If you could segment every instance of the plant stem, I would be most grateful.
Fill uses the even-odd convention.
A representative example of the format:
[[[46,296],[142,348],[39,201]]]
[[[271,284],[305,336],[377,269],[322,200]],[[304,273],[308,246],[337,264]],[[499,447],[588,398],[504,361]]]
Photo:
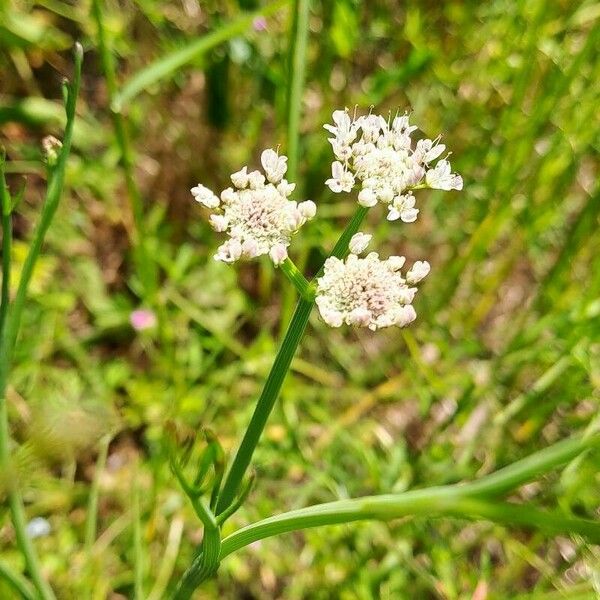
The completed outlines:
[[[6,184],[5,175],[5,156],[0,156],[0,201],[2,228],[2,286],[0,294],[0,338],[1,338],[9,305],[11,266],[12,230],[11,215],[11,198]]]
[[[145,293],[152,297],[156,287],[156,269],[148,251],[145,230],[142,197],[134,177],[134,157],[130,142],[127,124],[121,112],[114,109],[113,104],[118,92],[115,62],[113,54],[108,47],[101,4],[101,0],[92,0],[92,11],[97,27],[98,47],[107,88],[111,116],[117,144],[120,152],[128,198],[134,226],[132,241],[135,255]]]
[[[342,524],[360,520],[388,520],[415,516],[438,517],[449,516],[472,520],[480,518],[508,525],[517,525],[559,533],[576,533],[595,543],[600,542],[600,523],[589,520],[566,517],[562,515],[543,511],[526,506],[466,498],[459,485],[431,488],[395,495],[382,495],[328,503],[288,512],[265,519],[241,529],[224,539],[221,548],[221,561],[230,554],[256,541],[281,534],[319,526]]]
[[[85,540],[84,544],[89,560],[91,559],[91,550],[96,538],[97,531],[98,503],[100,480],[105,467],[106,463],[111,436],[107,435],[100,440],[100,447],[95,466],[95,471],[88,502],[85,529]]]
[[[481,479],[470,483],[428,488],[397,494],[382,495],[327,503],[285,513],[268,518],[238,530],[223,540],[221,548],[221,560],[229,554],[255,541],[280,534],[317,526],[337,524],[369,519],[388,520],[408,516],[451,516],[470,519],[479,517],[503,524],[514,524],[541,529],[555,533],[577,533],[596,543],[600,540],[600,522],[567,517],[559,513],[550,513],[527,506],[490,501],[490,499],[502,495],[535,478],[567,462],[588,449],[600,446],[600,433],[588,436],[576,437],[562,441]]]
[[[19,595],[23,600],[35,600],[35,596],[33,590],[30,586],[29,582],[26,580],[19,574],[11,570],[7,565],[0,561],[0,578],[4,579]]]
[[[312,300],[314,297],[314,285],[310,283],[296,266],[291,259],[287,258],[280,266],[282,271],[294,286],[298,292],[300,296],[306,300]]]
[[[7,312],[5,325],[0,334],[0,472],[8,473],[9,451],[9,439],[8,416],[6,401],[6,390],[13,354],[30,281],[47,232],[58,207],[63,186],[67,161],[71,148],[77,96],[79,92],[83,54],[82,46],[77,42],[74,54],[74,74],[73,81],[67,92],[66,103],[66,115],[67,119],[62,148],[48,186],[41,216],[24,263],[14,301]],[[50,600],[55,598],[52,590],[44,578],[34,546],[26,532],[26,517],[22,499],[16,483],[12,482],[8,490],[9,504],[18,545],[24,556],[31,579],[42,600]]]
[[[305,79],[309,13],[309,0],[294,0],[293,7],[293,21],[289,41],[287,100],[287,147],[288,165],[287,178],[293,182],[298,182],[299,134],[303,94]],[[280,334],[283,336],[292,311],[294,296],[290,288],[285,288],[282,293],[281,302]],[[303,248],[301,252],[300,264],[304,265],[307,255],[307,249]],[[302,192],[302,186],[298,185],[299,191]]]
[[[313,305],[313,300],[300,299],[262,391],[251,419],[219,495],[216,507],[216,515],[220,514],[233,502],[273,407],[278,396],[290,366],[293,357],[305,330]]]
[[[134,596],[135,600],[143,600],[144,596],[143,586],[144,564],[144,559],[142,545],[141,510],[140,505],[140,485],[136,474],[133,481],[132,515],[133,519],[133,535],[134,557]]]
[[[306,55],[308,36],[309,0],[294,0],[294,19],[290,47],[289,84],[287,134],[288,177],[290,181],[296,182],[299,148],[299,129],[306,65]]]

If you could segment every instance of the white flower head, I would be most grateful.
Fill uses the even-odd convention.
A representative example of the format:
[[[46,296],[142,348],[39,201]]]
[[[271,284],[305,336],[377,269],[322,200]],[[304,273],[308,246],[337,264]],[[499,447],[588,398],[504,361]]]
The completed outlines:
[[[230,176],[234,187],[222,191],[219,198],[211,190],[200,184],[192,189],[193,197],[205,206],[215,211],[209,218],[210,224],[216,231],[225,233],[230,237],[218,248],[214,259],[228,263],[232,263],[244,257],[253,258],[268,254],[275,264],[280,264],[287,258],[287,249],[295,232],[308,220],[316,215],[316,205],[311,201],[297,202],[287,199],[296,185],[283,179],[287,168],[287,157],[278,154],[270,148],[262,153],[261,161],[266,174],[259,171],[248,172],[247,166]]]
[[[329,138],[336,159],[332,164],[332,176],[326,183],[335,193],[351,191],[355,184],[359,183],[358,203],[366,207],[371,207],[378,203],[388,205],[388,220],[401,220],[406,223],[414,222],[419,212],[415,207],[412,188],[429,187],[446,190],[462,188],[462,179],[459,175],[451,174],[448,160],[440,160],[438,164],[430,168],[429,164],[438,159],[447,147],[439,142],[440,138],[420,140],[414,143],[411,136],[417,127],[409,124],[409,115],[396,115],[390,122],[381,115],[371,114],[352,119],[347,111],[336,110],[333,114],[333,124],[324,126],[333,136]]]
[[[386,260],[381,260],[377,253],[370,253],[364,258],[360,258],[355,254],[350,254],[345,261],[334,257],[329,257],[325,263],[323,275],[317,281],[317,289],[316,302],[323,320],[332,327],[340,327],[343,323],[375,330],[383,327],[396,326],[404,327],[416,318],[416,313],[411,305],[417,288],[409,288],[400,271],[403,261],[403,257],[392,257]]]
[[[350,252],[357,255],[361,254],[367,247],[372,239],[372,235],[359,232],[354,234],[350,240],[349,245]]]

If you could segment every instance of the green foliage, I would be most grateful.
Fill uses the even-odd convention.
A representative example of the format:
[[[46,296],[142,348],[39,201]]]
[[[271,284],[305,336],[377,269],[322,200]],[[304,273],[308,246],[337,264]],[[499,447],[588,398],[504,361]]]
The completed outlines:
[[[64,195],[33,276],[6,398],[14,448],[10,474],[19,477],[28,519],[43,515],[52,526],[51,535],[34,540],[44,571],[60,598],[134,597],[136,588],[155,600],[165,596],[190,562],[201,534],[199,522],[170,469],[164,435],[168,419],[196,431],[210,426],[227,452],[233,455],[278,346],[278,314],[289,284],[266,263],[244,264],[237,270],[211,260],[217,240],[187,192],[198,180],[218,189],[244,162],[256,163],[261,148],[285,142],[289,115],[288,78],[291,11],[285,6],[268,17],[266,31],[253,30],[253,2],[102,2],[107,48],[116,59],[116,106],[122,108],[132,153],[131,170],[143,204],[144,241],[157,280],[156,293],[147,293],[134,252],[136,230],[123,171],[123,146],[116,135],[90,2],[11,2],[0,14],[0,138],[7,151],[7,181],[14,200],[26,174],[27,190],[13,217],[12,298],[38,218],[46,170],[41,160],[40,141],[47,134],[63,136],[60,79],[72,74],[70,46],[80,38],[87,53]],[[442,130],[466,189],[461,195],[423,194],[420,221],[410,228],[387,222],[377,208],[368,214],[368,225],[390,252],[430,260],[433,270],[416,303],[419,318],[410,330],[369,333],[326,329],[315,314],[255,455],[256,482],[248,503],[227,521],[224,536],[269,516],[320,503],[476,479],[571,435],[598,430],[600,300],[598,152],[600,88],[598,2],[496,1],[474,4],[455,0],[441,3],[336,0],[310,3],[304,88],[294,100],[300,108],[298,166],[303,194],[317,202],[320,215],[292,245],[293,257],[312,276],[352,213],[352,201],[333,198],[323,186],[331,160],[322,126],[334,108],[376,105],[381,112],[409,109],[426,136]],[[229,556],[199,598],[474,598],[531,598],[592,598],[599,556],[583,538],[465,520],[420,518],[313,529],[259,542]],[[558,511],[563,519],[597,519],[600,459],[595,450],[515,492],[511,500]],[[12,597],[24,568],[10,525],[0,528],[0,597]],[[215,90],[204,69],[229,55],[227,84],[217,90],[229,108],[216,129],[207,116]],[[129,323],[131,310],[151,307],[158,320],[155,328],[136,332]],[[104,467],[101,459],[107,433],[111,439]]]

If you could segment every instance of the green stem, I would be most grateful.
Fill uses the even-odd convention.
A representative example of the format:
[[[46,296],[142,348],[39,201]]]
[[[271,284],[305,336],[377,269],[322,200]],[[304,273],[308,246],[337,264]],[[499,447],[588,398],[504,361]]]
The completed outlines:
[[[30,586],[29,582],[18,573],[11,570],[7,565],[0,561],[0,579],[4,579],[19,595],[23,600],[35,600],[35,596],[33,590]]]
[[[144,596],[143,586],[144,572],[144,559],[142,543],[141,511],[140,504],[140,485],[136,474],[133,484],[133,534],[134,556],[134,596],[135,600],[143,600]]]
[[[0,156],[0,199],[2,230],[2,286],[0,294],[0,338],[1,338],[8,310],[10,290],[11,260],[12,234],[11,211],[11,198],[6,184],[5,175],[5,156]]]
[[[217,515],[223,512],[234,500],[251,459],[282,386],[289,369],[293,357],[302,337],[313,307],[313,300],[300,299],[269,374],[259,398],[254,412],[232,464],[229,470],[217,501],[216,510]]]
[[[591,435],[570,438],[554,444],[498,471],[466,485],[471,496],[496,496],[506,493],[531,480],[557,467],[565,464],[586,450],[600,446],[600,434],[596,433]]]
[[[69,155],[72,141],[76,104],[80,85],[83,49],[77,42],[74,54],[74,77],[66,98],[66,114],[67,120],[62,148],[47,189],[46,196],[39,223],[34,233],[22,270],[15,298],[6,316],[5,326],[0,333],[0,472],[8,473],[9,459],[9,440],[8,415],[5,396],[14,348],[18,334],[23,311],[31,278],[47,232],[58,207],[63,187],[67,160]],[[8,493],[13,525],[19,547],[24,556],[31,579],[42,600],[50,600],[55,598],[51,588],[44,579],[34,545],[26,532],[26,517],[22,499],[17,486],[14,482],[9,486]]]
[[[172,597],[173,600],[188,600],[200,583],[213,576],[217,570],[221,559],[221,542],[220,533],[218,528],[205,528],[204,533],[204,538],[202,544],[202,552],[196,556],[180,581]]]
[[[342,524],[360,520],[376,520],[387,521],[404,517],[423,516],[427,518],[449,516],[472,520],[480,518],[507,525],[517,525],[544,530],[554,533],[576,533],[595,543],[600,542],[600,523],[590,520],[571,518],[526,506],[466,498],[458,485],[437,488],[431,488],[395,495],[374,496],[328,503],[293,511],[265,519],[241,529],[224,539],[221,548],[221,561],[230,554],[254,542],[273,536],[319,526]]]
[[[290,34],[289,43],[287,101],[287,146],[288,166],[287,177],[290,181],[298,183],[299,133],[302,108],[302,100],[305,81],[307,45],[308,40],[309,0],[294,0],[293,11],[293,22]],[[282,293],[281,304],[280,334],[283,336],[293,308],[294,295],[291,289],[285,288]],[[304,265],[307,255],[307,248],[301,251],[300,265]]]
[[[302,298],[309,301],[313,299],[315,294],[314,287],[304,276],[291,259],[287,258],[280,266],[282,271],[294,286]]]
[[[106,463],[111,436],[107,435],[100,440],[100,447],[95,466],[94,478],[91,486],[87,509],[87,515],[85,527],[85,540],[84,544],[88,556],[88,560],[91,560],[91,550],[96,538],[97,530],[98,503],[100,484],[100,480],[106,464]]]
[[[92,11],[97,28],[98,46],[102,67],[106,82],[111,115],[116,142],[120,152],[128,198],[134,226],[132,237],[134,252],[145,292],[151,296],[155,292],[156,282],[155,267],[147,247],[147,237],[145,233],[143,203],[141,194],[135,180],[134,171],[134,157],[130,142],[127,124],[121,112],[114,109],[113,104],[118,93],[118,89],[114,56],[108,47],[101,4],[101,0],[92,0]]]
[[[345,258],[349,253],[349,244],[351,239],[358,231],[369,209],[363,206],[359,206],[346,228],[336,243],[330,255],[331,257],[335,257],[341,259]],[[322,266],[317,275],[318,276],[324,271]]]
[[[504,494],[564,464],[588,449],[600,446],[600,433],[584,437],[575,437],[558,443],[481,479],[470,483],[436,487],[402,493],[368,497],[327,503],[285,513],[268,518],[238,530],[223,540],[221,551],[221,560],[229,554],[253,542],[272,536],[317,526],[337,524],[369,519],[388,520],[408,516],[451,516],[470,519],[477,517],[504,524],[517,525],[541,529],[554,533],[577,533],[596,543],[600,538],[600,523],[588,520],[570,518],[558,513],[550,513],[526,506],[495,502],[490,499]]]
[[[307,43],[308,39],[309,0],[294,0],[294,21],[290,43],[289,85],[288,108],[287,134],[288,180],[295,182],[297,178],[297,171],[299,148],[299,128],[302,103],[302,98],[305,79]]]

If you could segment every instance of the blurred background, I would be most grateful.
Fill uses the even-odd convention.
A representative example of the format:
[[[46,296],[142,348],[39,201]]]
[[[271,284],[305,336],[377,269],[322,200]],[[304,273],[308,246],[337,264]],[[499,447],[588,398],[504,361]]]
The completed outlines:
[[[167,420],[194,433],[209,425],[230,452],[244,429],[295,301],[290,285],[267,261],[228,266],[211,259],[219,240],[188,190],[199,182],[219,191],[244,163],[256,168],[263,147],[287,150],[294,2],[283,3],[267,17],[246,13],[264,6],[253,0],[7,1],[0,7],[0,142],[6,149],[11,190],[27,187],[14,219],[16,275],[22,263],[46,186],[41,140],[47,135],[62,136],[61,78],[71,75],[73,42],[80,39],[86,51],[74,143],[63,200],[34,277],[8,393],[14,462],[44,570],[61,599],[133,598],[134,564],[142,569],[145,597],[159,600],[186,567],[201,536],[200,524],[169,470],[164,435]],[[322,126],[339,107],[409,112],[424,136],[443,134],[454,168],[465,178],[464,192],[418,192],[419,220],[411,226],[386,222],[384,210],[372,209],[366,225],[381,253],[429,260],[433,269],[414,302],[419,318],[408,330],[371,332],[327,329],[316,313],[255,457],[258,480],[247,504],[227,525],[231,529],[278,512],[324,501],[453,482],[480,476],[566,436],[598,426],[600,367],[600,254],[598,162],[600,143],[600,3],[593,0],[467,1],[313,0],[310,5],[305,83],[301,90],[296,200],[314,199],[319,213],[295,239],[290,252],[308,275],[314,274],[355,208],[354,198],[331,194],[324,185],[333,158]],[[197,598],[284,599],[589,599],[599,592],[600,552],[574,538],[555,538],[483,523],[419,519],[388,524],[362,523],[311,530],[254,544],[223,561],[218,578],[197,593]],[[520,491],[514,497],[590,518],[598,517],[600,457],[596,452]],[[0,479],[0,560],[22,571]],[[159,78],[131,87],[137,73],[174,56],[180,60]],[[115,79],[98,49],[101,38],[115,59]],[[12,598],[10,589],[0,579],[0,598]]]

